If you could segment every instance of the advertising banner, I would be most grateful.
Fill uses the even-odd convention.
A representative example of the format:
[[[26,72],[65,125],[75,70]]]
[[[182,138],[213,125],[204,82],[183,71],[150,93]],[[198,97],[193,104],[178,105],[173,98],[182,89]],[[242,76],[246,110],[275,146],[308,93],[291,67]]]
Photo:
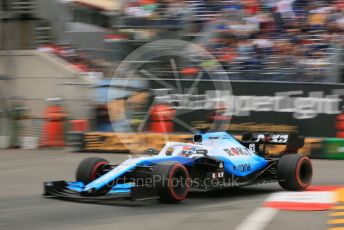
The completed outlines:
[[[117,100],[127,100],[122,105],[126,108],[125,112],[131,131],[162,131],[167,127],[167,132],[196,132],[200,130],[226,130],[236,134],[250,131],[255,132],[259,131],[272,132],[297,132],[302,135],[310,137],[334,137],[336,133],[336,117],[342,113],[344,89],[344,85],[338,84],[294,83],[272,82],[240,81],[202,80],[196,81],[192,79],[188,80],[182,79],[149,79],[141,80],[135,79],[132,87],[130,81],[116,79],[115,85],[110,85],[112,93],[108,93],[110,101]],[[120,99],[116,93],[119,90],[130,92]],[[113,123],[115,128],[118,123],[115,119]]]

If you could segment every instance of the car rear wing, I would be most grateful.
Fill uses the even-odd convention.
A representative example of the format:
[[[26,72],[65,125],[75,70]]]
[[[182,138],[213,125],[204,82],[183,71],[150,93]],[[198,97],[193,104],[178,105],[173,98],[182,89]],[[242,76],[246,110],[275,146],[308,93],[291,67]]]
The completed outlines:
[[[304,137],[300,136],[296,133],[246,133],[244,134],[243,134],[241,139],[241,143],[245,146],[252,149],[254,147],[256,152],[258,152],[265,155],[266,154],[265,147],[268,145],[284,145],[285,147],[281,153],[285,154],[286,153],[297,153],[299,149],[303,147],[304,145]]]

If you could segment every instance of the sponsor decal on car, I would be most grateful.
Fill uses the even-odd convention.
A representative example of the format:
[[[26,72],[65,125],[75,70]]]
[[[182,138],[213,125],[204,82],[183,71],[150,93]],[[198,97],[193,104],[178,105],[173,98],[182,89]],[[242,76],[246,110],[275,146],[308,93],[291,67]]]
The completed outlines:
[[[228,149],[224,149],[225,152],[230,156],[251,156],[251,152],[247,149],[243,147],[235,147]]]

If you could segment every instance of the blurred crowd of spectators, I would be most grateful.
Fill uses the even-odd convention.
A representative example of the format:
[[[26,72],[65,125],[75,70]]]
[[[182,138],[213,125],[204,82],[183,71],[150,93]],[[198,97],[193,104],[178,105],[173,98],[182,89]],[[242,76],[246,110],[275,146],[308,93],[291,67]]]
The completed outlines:
[[[233,1],[231,5],[226,5],[222,14],[224,18],[217,28],[217,37],[211,40],[209,48],[225,65],[229,71],[242,73],[241,77],[256,79],[308,81],[323,81],[331,70],[335,53],[343,47],[344,17],[344,1],[340,0],[331,1],[327,0],[280,0],[276,1],[268,0],[263,1],[253,0]]]
[[[221,62],[229,76],[233,79],[268,80],[307,81],[327,81],[331,73],[334,63],[340,59],[338,51],[343,53],[344,43],[344,0],[127,0],[121,16],[124,27],[135,27],[148,30],[156,28],[162,29],[183,30],[182,36],[193,32],[193,38],[208,50]],[[107,67],[101,60],[94,60],[84,52],[70,45],[48,45],[39,49],[54,53],[73,64],[79,70],[87,72],[104,72]]]
[[[210,24],[217,30],[209,30],[210,36],[206,46],[222,63],[233,78],[258,80],[256,79],[303,81],[324,81],[331,70],[336,51],[343,47],[344,17],[344,0],[339,0],[211,0],[130,0],[124,11],[129,18],[129,24],[139,26],[153,26],[166,25],[183,26],[189,22],[202,26],[192,27],[201,29],[204,24]],[[203,29],[202,33],[207,32]]]
[[[150,27],[155,26],[168,26],[177,28],[183,26],[183,22],[188,19],[192,12],[188,1],[158,0],[130,0],[126,2],[123,14],[125,21],[126,25],[137,26],[146,26]]]

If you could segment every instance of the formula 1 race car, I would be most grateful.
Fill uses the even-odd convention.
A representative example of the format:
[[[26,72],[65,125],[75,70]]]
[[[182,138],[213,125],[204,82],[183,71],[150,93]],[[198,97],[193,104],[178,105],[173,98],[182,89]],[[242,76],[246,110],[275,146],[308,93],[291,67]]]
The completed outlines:
[[[123,199],[140,200],[154,198],[158,198],[163,202],[172,203],[181,201],[186,198],[190,190],[217,190],[230,187],[267,183],[278,182],[282,188],[289,190],[304,190],[310,185],[312,177],[312,165],[310,159],[306,156],[294,153],[304,144],[304,139],[294,134],[243,134],[241,142],[231,135],[225,132],[212,132],[193,136],[193,143],[168,142],[157,155],[143,157],[131,158],[118,165],[112,165],[105,159],[94,157],[88,158],[82,161],[77,169],[75,182],[57,181],[44,183],[44,196],[83,201],[90,200]],[[280,156],[272,158],[265,155],[267,145],[285,145],[285,149]]]

